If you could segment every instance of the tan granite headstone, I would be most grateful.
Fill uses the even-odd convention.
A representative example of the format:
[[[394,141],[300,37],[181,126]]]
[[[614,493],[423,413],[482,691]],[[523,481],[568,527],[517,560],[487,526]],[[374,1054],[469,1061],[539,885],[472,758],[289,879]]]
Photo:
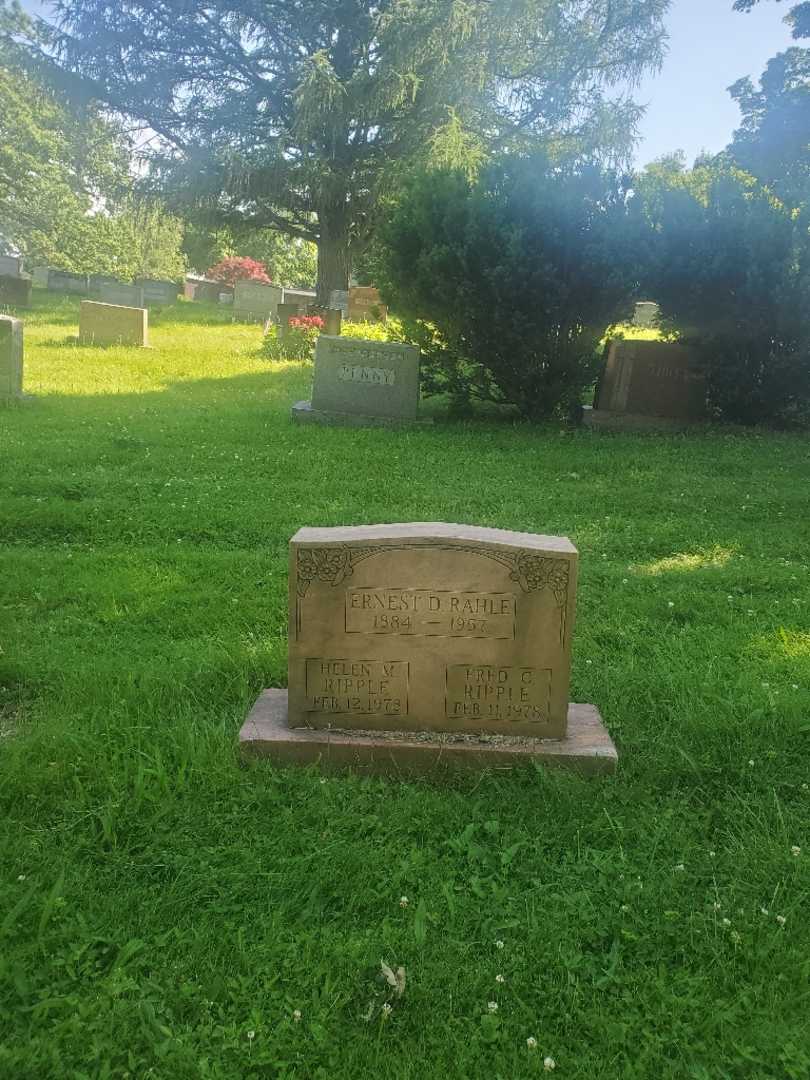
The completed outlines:
[[[387,306],[382,301],[378,289],[374,287],[354,286],[349,289],[348,300],[348,319],[352,321],[375,322],[386,322],[388,314]]]
[[[252,281],[237,281],[234,287],[233,313],[235,317],[249,321],[265,321],[270,318],[275,318],[278,305],[283,301],[283,289],[277,286],[259,283]]]
[[[413,524],[301,529],[290,543],[289,720],[290,727],[495,733],[560,739],[566,735],[577,569],[577,549],[566,539],[459,525]]]
[[[82,301],[80,306],[79,343],[96,345],[117,344],[140,346],[148,346],[148,311],[144,308],[115,305],[91,301]]]

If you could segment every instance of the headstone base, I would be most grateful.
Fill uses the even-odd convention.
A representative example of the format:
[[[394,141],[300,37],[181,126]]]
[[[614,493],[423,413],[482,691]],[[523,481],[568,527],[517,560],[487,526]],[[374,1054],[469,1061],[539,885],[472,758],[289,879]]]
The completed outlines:
[[[0,396],[0,408],[13,408],[32,405],[36,400],[36,396],[26,392],[8,396]]]
[[[366,775],[389,776],[433,775],[447,771],[508,770],[534,762],[569,768],[588,776],[605,776],[615,772],[618,761],[617,751],[596,707],[588,704],[569,704],[568,736],[558,741],[491,735],[398,732],[350,733],[343,731],[288,727],[288,691],[268,688],[259,697],[244,723],[239,736],[241,752],[246,756],[269,757],[276,765],[308,765],[318,763],[325,771],[351,771]]]
[[[634,413],[627,413],[583,406],[582,422],[584,426],[596,430],[615,432],[652,432],[671,433],[706,427],[709,421],[666,418]]]
[[[398,428],[420,426],[424,427],[433,425],[433,418],[408,419],[397,417],[378,416],[326,411],[313,409],[311,402],[307,401],[302,401],[293,405],[291,412],[292,419],[297,423],[302,424],[306,423],[335,426]]]

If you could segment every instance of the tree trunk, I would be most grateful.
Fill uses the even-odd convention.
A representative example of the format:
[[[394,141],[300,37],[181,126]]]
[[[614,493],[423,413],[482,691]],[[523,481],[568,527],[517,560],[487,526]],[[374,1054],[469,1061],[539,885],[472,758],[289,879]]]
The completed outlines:
[[[318,251],[317,302],[320,306],[328,307],[332,290],[348,290],[351,267],[349,225],[345,212],[333,212],[322,211],[319,215],[320,237],[317,244]]]

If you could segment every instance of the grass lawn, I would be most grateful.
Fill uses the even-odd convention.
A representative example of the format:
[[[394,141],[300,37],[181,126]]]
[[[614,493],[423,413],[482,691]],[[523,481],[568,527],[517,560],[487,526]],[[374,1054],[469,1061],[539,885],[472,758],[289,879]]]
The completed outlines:
[[[810,1071],[810,440],[794,435],[716,432],[695,436],[613,436],[494,422],[438,423],[430,432],[293,428],[289,405],[309,394],[307,365],[270,365],[257,356],[261,331],[188,304],[152,318],[150,350],[77,347],[78,302],[38,296],[26,320],[26,388],[37,400],[0,416],[0,1078],[321,1079],[534,1078],[550,1055],[561,1078],[807,1079]],[[236,733],[259,689],[286,683],[286,543],[298,526],[442,520],[569,535],[582,556],[572,697],[598,704],[621,752],[620,772],[606,782],[539,770],[436,784],[371,781],[238,763]],[[389,1017],[368,1007],[383,1000],[375,977],[381,961],[406,968],[407,992]]]

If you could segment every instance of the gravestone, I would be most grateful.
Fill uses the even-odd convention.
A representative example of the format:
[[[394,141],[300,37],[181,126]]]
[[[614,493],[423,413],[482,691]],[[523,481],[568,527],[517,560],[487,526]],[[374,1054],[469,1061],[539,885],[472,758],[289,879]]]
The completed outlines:
[[[88,276],[88,293],[91,298],[101,298],[102,289],[107,286],[116,285],[120,284],[119,279],[113,275],[103,274],[92,274]]]
[[[329,308],[340,310],[344,319],[348,319],[349,315],[349,290],[332,290],[329,297]]]
[[[234,287],[234,293],[233,312],[235,317],[247,321],[258,321],[265,322],[270,318],[275,318],[278,305],[282,302],[283,291],[280,287],[273,285],[268,285],[250,281],[238,281]]]
[[[681,345],[656,341],[628,340],[615,340],[610,345],[607,362],[600,384],[594,408],[585,412],[586,421],[595,427],[662,427],[706,420],[707,415],[705,378],[697,368],[697,357],[693,350]]]
[[[324,334],[331,336],[338,336],[341,334],[342,322],[342,313],[340,309],[330,308],[324,312]]]
[[[138,284],[117,281],[101,283],[99,291],[99,298],[102,303],[110,305],[137,308],[144,308],[144,297],[142,287]]]
[[[348,301],[348,319],[352,321],[377,322],[386,322],[388,313],[386,306],[382,303],[379,292],[375,287],[350,287]]]
[[[276,311],[276,317],[278,325],[280,329],[280,336],[285,337],[289,331],[289,318],[299,317],[300,309],[298,303],[285,303],[278,304]]]
[[[93,301],[82,301],[80,308],[79,339],[81,344],[99,345],[118,344],[146,347],[148,343],[148,311],[144,308],[110,304]]]
[[[439,523],[301,529],[290,542],[288,691],[264,691],[242,729],[243,747],[290,761],[325,760],[334,764],[431,769],[440,763],[506,765],[536,757],[599,771],[612,771],[617,755],[595,707],[568,703],[578,558],[576,548],[565,538]]]
[[[174,281],[158,279],[138,279],[136,283],[143,289],[143,306],[160,305],[172,305],[176,303],[179,291],[178,285]]]
[[[293,418],[299,422],[365,425],[390,425],[400,423],[430,423],[418,420],[420,352],[416,347],[398,343],[371,341],[320,334],[316,344],[312,402],[298,402],[292,409]]]
[[[23,390],[23,324],[21,320],[5,316],[0,316],[0,405],[10,405],[20,402],[24,399]]]
[[[84,296],[88,291],[88,279],[87,275],[75,273],[54,269],[49,269],[47,286],[49,290]]]
[[[650,301],[641,301],[636,304],[633,322],[637,327],[650,328],[655,326],[659,311],[659,307],[657,303]]]
[[[49,268],[41,266],[33,269],[32,272],[33,283],[35,287],[48,289],[49,273],[50,273]]]
[[[30,306],[33,283],[32,278],[26,275],[15,276],[7,275],[0,275],[0,305],[7,305],[15,307],[26,307]]]
[[[8,276],[17,277],[22,274],[23,264],[22,258],[14,256],[0,255],[0,276]]]

